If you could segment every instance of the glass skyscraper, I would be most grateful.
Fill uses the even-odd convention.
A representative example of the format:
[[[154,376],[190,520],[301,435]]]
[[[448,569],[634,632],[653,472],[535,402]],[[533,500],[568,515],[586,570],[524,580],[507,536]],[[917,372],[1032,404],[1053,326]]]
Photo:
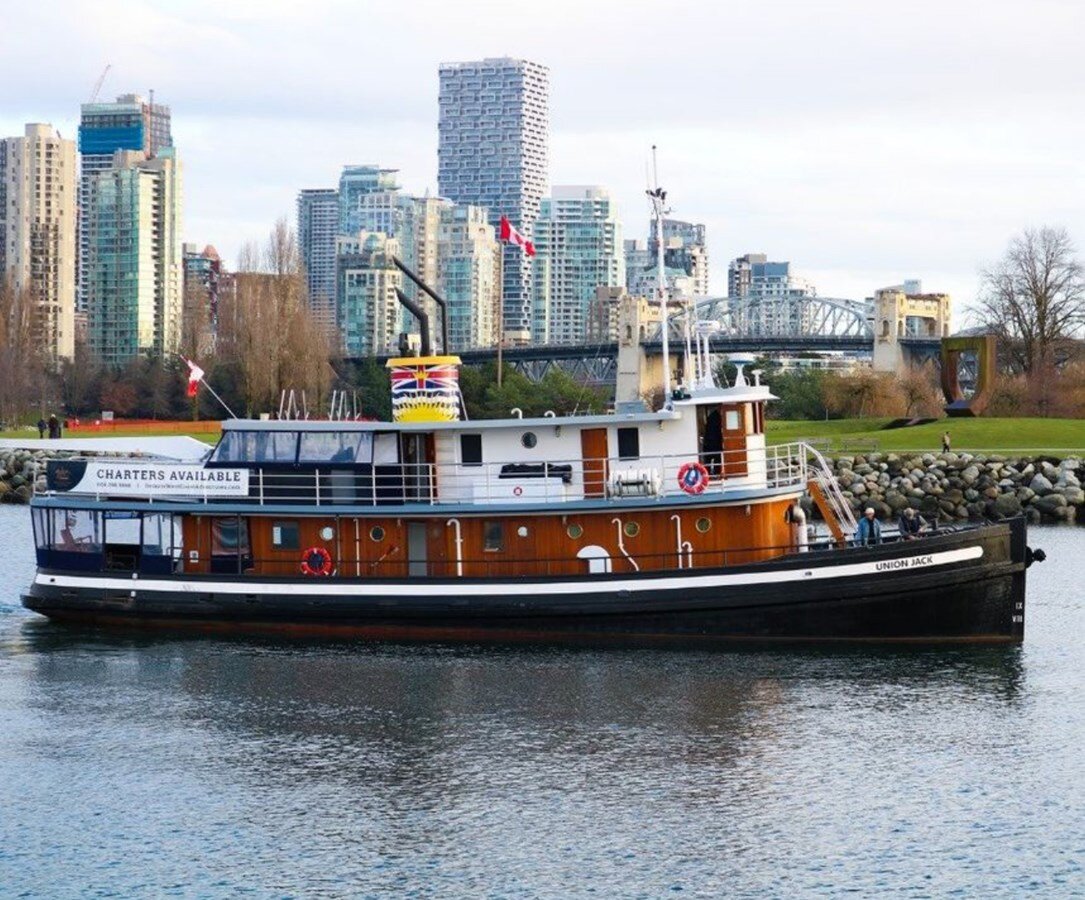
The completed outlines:
[[[440,65],[438,173],[439,194],[457,203],[486,207],[491,225],[498,225],[503,215],[522,233],[531,239],[548,179],[549,107],[549,69],[535,62],[508,58],[492,58],[474,62],[448,63]],[[532,338],[533,300],[531,263],[518,248],[506,246],[503,259],[503,332],[510,341],[524,344]]]
[[[78,148],[80,156],[79,214],[78,222],[79,260],[77,306],[83,312],[87,307],[87,287],[84,261],[88,253],[88,219],[91,185],[96,174],[112,169],[114,153],[120,150],[141,152],[150,159],[166,148],[172,147],[170,107],[146,101],[137,94],[125,94],[110,102],[82,104],[78,135]]]
[[[582,344],[586,339],[590,312],[598,287],[622,287],[625,282],[625,260],[620,228],[608,190],[597,186],[556,186],[550,197],[543,199],[536,229],[536,306],[534,341],[555,344]]]

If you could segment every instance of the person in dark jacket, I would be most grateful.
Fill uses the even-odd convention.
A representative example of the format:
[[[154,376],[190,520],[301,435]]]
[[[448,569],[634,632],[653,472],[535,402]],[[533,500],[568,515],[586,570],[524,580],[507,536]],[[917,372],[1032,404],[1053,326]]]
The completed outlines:
[[[867,507],[864,511],[864,515],[859,521],[855,536],[855,543],[859,545],[873,545],[882,543],[881,525],[875,516],[875,511],[873,507]]]
[[[61,437],[61,429],[60,424],[55,414],[49,417],[48,424],[49,439],[57,439]]]
[[[906,540],[913,540],[919,537],[921,530],[926,524],[921,516],[917,515],[914,509],[910,508],[906,508],[902,513],[898,521],[898,529],[901,539]]]
[[[36,426],[39,432],[39,439],[44,439],[47,425],[44,418],[39,418]]]

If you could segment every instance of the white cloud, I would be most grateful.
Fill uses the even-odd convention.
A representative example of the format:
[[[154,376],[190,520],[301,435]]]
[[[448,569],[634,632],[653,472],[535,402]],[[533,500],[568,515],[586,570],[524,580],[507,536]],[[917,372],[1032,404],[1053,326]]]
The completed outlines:
[[[0,37],[0,133],[18,133],[25,121],[52,121],[68,134],[104,64],[113,64],[102,95],[148,90],[173,108],[175,139],[186,168],[186,238],[218,246],[229,260],[241,242],[262,236],[279,215],[291,216],[297,189],[334,184],[343,163],[374,162],[399,168],[409,190],[436,189],[436,68],[443,61],[502,54],[535,58],[552,69],[552,182],[606,184],[618,200],[628,237],[645,233],[644,168],[650,144],[660,144],[661,176],[679,215],[708,224],[714,288],[723,292],[728,258],[752,250],[791,260],[826,295],[859,296],[906,276],[922,277],[928,289],[949,289],[965,304],[975,291],[977,267],[1000,253],[1010,235],[1028,224],[1062,223],[1085,242],[1082,99],[1085,73],[1078,47],[1085,7],[1077,2],[914,2],[893,7],[843,0],[811,4],[776,2],[664,7],[654,2],[554,2],[533,7],[497,2],[185,2],[116,2],[108,8],[71,1],[7,9]]]

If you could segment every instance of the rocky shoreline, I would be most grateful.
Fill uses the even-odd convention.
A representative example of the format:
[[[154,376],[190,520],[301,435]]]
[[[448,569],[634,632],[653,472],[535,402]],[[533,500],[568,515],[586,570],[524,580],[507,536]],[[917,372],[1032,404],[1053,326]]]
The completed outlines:
[[[872,505],[881,519],[893,519],[909,506],[931,521],[1005,519],[1023,513],[1032,522],[1076,522],[1085,503],[1081,480],[1085,477],[1085,463],[1082,458],[959,453],[871,453],[826,458],[849,504],[857,511]],[[66,458],[77,454],[65,451],[0,449],[0,503],[28,504],[35,485],[44,489],[44,460],[54,458]],[[806,500],[808,514],[818,515]]]
[[[968,520],[997,520],[1024,514],[1030,522],[1075,522],[1085,502],[1081,481],[1085,474],[1085,464],[1080,457],[1059,458],[1043,455],[944,453],[921,453],[905,451],[846,455],[826,459],[851,507],[858,511],[872,505],[881,519],[894,519],[908,506],[929,520],[953,521]]]

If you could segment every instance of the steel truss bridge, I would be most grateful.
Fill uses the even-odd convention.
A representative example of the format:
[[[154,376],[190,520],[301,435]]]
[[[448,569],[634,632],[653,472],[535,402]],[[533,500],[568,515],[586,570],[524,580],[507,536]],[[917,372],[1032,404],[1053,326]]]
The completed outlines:
[[[695,326],[708,330],[711,351],[720,354],[743,352],[754,354],[816,352],[872,353],[874,343],[873,302],[817,297],[794,297],[737,299],[705,298],[694,306]],[[582,382],[598,385],[613,385],[617,370],[617,342],[576,345],[538,345],[502,349],[503,361],[535,382],[555,367]],[[914,360],[938,359],[940,342],[937,338],[901,337],[900,344]],[[671,354],[679,355],[683,353],[686,311],[671,314],[670,321]],[[480,365],[496,360],[497,348],[461,350],[458,354],[466,365]],[[644,350],[650,357],[662,354],[662,329],[657,325],[643,340]]]

